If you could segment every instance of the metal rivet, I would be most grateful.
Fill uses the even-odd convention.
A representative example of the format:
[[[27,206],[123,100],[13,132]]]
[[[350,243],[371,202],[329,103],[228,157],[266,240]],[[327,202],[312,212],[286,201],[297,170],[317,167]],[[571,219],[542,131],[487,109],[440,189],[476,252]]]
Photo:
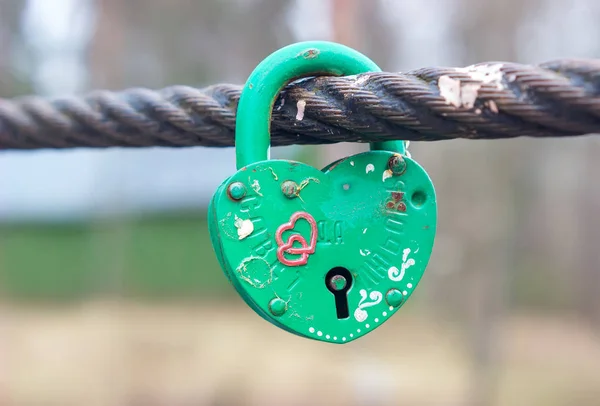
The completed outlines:
[[[388,161],[388,166],[394,175],[399,175],[403,174],[406,170],[407,165],[406,162],[402,156],[398,154],[394,154]]]
[[[284,181],[281,186],[282,193],[288,198],[294,198],[298,196],[298,185],[293,181]]]
[[[404,298],[403,294],[397,289],[390,289],[386,294],[386,301],[390,306],[397,307],[403,302]]]
[[[231,184],[230,184],[227,190],[227,193],[230,198],[234,200],[239,200],[243,198],[246,194],[246,188],[244,184],[240,182],[235,182]]]
[[[330,286],[333,290],[338,291],[343,290],[347,284],[347,280],[341,275],[336,275],[331,278],[330,282]]]
[[[279,298],[273,298],[269,303],[269,311],[275,316],[280,316],[284,314],[287,310],[287,303],[283,300]]]

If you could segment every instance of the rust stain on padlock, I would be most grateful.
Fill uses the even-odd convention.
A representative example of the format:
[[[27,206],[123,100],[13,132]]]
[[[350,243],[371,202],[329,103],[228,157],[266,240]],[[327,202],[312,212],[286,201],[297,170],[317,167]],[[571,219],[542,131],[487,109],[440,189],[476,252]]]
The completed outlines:
[[[317,178],[310,177],[303,180],[298,184],[293,181],[286,181],[281,184],[281,191],[286,197],[291,199],[297,197],[303,200],[300,196],[300,192],[309,185],[311,181],[317,183],[321,183]]]
[[[320,53],[320,51],[319,50],[315,48],[312,48],[302,52],[297,56],[301,56],[305,59],[313,59],[318,57]]]
[[[404,196],[404,192],[392,192],[391,195],[392,195],[392,199],[394,199],[394,201],[398,201],[402,200]]]
[[[395,153],[388,161],[388,166],[389,176],[398,176],[403,174],[406,170],[407,166],[405,161],[402,155]],[[385,181],[385,174],[384,179]]]
[[[395,191],[391,193],[391,200],[388,200],[385,204],[385,208],[389,210],[384,210],[384,214],[388,214],[395,210],[402,212],[406,212],[407,208],[406,204],[403,200],[405,195],[405,193],[401,191]]]

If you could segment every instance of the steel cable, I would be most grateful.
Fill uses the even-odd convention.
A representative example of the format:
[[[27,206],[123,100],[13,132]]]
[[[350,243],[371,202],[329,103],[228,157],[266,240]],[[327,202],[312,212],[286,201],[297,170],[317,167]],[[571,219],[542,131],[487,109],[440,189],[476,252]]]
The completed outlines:
[[[464,68],[425,68],[403,73],[368,73],[354,76],[307,78],[288,85],[280,94],[274,105],[271,136],[272,145],[311,144],[397,140],[433,141],[459,138],[476,139],[492,139],[522,137],[562,137],[600,133],[600,60],[562,60],[534,66],[511,63],[483,63]],[[222,84],[200,89],[184,86],[172,86],[158,91],[136,88],[117,92],[95,91],[85,96],[50,99],[33,96],[0,100],[0,149],[142,147],[154,146],[177,147],[197,146],[226,147],[234,145],[235,113],[241,90],[241,86]]]

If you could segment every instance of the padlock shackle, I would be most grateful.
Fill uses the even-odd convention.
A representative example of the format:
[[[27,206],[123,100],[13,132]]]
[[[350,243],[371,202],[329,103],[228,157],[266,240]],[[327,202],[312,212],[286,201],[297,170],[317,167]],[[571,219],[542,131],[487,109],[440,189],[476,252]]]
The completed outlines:
[[[302,77],[325,75],[341,76],[382,71],[374,62],[359,52],[340,44],[323,41],[309,41],[290,45],[276,51],[263,60],[250,75],[242,91],[237,110],[235,139],[237,168],[239,169],[256,162],[270,159],[270,135],[271,117],[274,103],[281,90],[289,83]],[[370,144],[372,150],[386,150],[405,154],[405,141],[387,141]]]

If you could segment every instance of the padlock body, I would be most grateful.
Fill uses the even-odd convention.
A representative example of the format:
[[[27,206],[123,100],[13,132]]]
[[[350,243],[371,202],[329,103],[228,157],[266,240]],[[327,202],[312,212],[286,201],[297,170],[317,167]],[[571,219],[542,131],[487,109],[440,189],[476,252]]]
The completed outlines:
[[[387,151],[370,151],[342,159],[321,171],[308,165],[288,160],[273,160],[257,162],[241,169],[219,187],[208,209],[211,239],[218,258],[231,283],[248,304],[262,317],[276,325],[301,336],[334,343],[347,343],[370,332],[390,318],[410,297],[418,284],[430,258],[436,230],[436,197],[432,182],[421,166],[412,159]],[[344,298],[336,293],[335,288],[344,290],[347,307],[347,318],[340,306]],[[334,281],[325,279],[333,270],[347,276],[336,276]]]

